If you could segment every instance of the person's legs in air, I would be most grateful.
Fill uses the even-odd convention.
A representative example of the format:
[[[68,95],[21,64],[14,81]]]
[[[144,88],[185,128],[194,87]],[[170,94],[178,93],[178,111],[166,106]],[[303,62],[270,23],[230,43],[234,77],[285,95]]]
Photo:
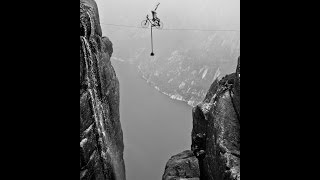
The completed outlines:
[[[157,19],[156,12],[154,11],[152,11],[152,18],[153,16],[152,20],[155,22]]]

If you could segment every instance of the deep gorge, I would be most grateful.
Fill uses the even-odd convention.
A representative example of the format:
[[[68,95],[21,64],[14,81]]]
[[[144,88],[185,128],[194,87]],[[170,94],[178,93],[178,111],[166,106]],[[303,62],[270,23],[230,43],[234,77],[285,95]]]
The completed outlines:
[[[205,180],[240,179],[240,56],[238,60],[238,65],[235,72],[213,82],[203,102],[192,109],[181,102],[171,100],[150,87],[132,73],[130,68],[118,62],[111,62],[113,47],[112,41],[103,35],[100,24],[98,8],[94,0],[80,0],[80,179],[126,180],[126,172],[130,172],[129,180],[142,179],[161,179],[161,175],[163,180],[184,179],[194,180],[199,179]],[[155,173],[147,176],[148,170],[159,172],[158,177],[154,177]],[[129,157],[130,151],[136,151],[138,157]],[[139,177],[134,177],[134,173],[138,173]],[[162,160],[158,165],[157,158]],[[128,156],[124,156],[124,152],[128,152]],[[135,172],[134,166],[140,172]],[[157,162],[156,166],[153,162]]]

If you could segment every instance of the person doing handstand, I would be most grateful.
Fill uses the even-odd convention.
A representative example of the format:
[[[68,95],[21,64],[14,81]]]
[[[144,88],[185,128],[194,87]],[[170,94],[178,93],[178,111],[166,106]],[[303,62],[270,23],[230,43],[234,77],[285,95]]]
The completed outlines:
[[[160,3],[159,2],[156,6],[156,7],[152,12],[151,10],[152,14],[152,21],[155,22],[159,23],[160,21],[160,20],[157,16],[157,12],[156,11]]]

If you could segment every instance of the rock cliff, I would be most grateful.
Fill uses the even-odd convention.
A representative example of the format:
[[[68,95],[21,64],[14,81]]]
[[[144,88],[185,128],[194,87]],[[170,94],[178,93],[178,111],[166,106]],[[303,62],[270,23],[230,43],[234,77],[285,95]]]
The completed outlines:
[[[191,150],[187,150],[171,157],[167,163],[165,168],[165,172],[163,175],[162,179],[165,180],[184,180],[182,179],[189,180],[199,180],[200,175],[198,159],[194,156],[192,151]]]
[[[113,52],[111,41],[106,37],[102,37],[102,33],[99,20],[98,8],[94,0],[80,0],[80,179],[119,180],[125,180],[125,167],[123,159],[123,149],[124,151],[123,137],[119,114],[119,83],[114,70],[111,64],[110,58]]]
[[[175,179],[194,179],[199,178],[202,180],[240,180],[240,58],[239,56],[236,72],[226,76],[220,80],[216,79],[212,84],[206,95],[205,99],[193,109],[193,118],[192,141],[191,149],[192,155],[190,153],[188,157],[190,159],[197,158],[197,161],[190,161],[193,163],[192,167],[199,167],[199,169],[190,171],[190,168],[186,168],[182,165],[184,162],[179,159],[170,159],[168,162],[162,179],[164,180]],[[177,173],[172,176],[171,169],[177,169],[178,166],[179,172],[189,171],[188,176],[185,176]],[[199,177],[198,171],[201,172]]]

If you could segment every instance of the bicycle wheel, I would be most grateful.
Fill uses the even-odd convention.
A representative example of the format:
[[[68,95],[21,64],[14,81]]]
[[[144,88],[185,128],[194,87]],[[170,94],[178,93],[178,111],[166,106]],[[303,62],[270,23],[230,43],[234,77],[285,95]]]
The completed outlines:
[[[147,20],[145,20],[141,22],[141,26],[144,28],[147,28],[149,25],[149,21]]]
[[[158,22],[158,23],[155,27],[158,29],[162,29],[163,27],[163,23],[162,22]]]

